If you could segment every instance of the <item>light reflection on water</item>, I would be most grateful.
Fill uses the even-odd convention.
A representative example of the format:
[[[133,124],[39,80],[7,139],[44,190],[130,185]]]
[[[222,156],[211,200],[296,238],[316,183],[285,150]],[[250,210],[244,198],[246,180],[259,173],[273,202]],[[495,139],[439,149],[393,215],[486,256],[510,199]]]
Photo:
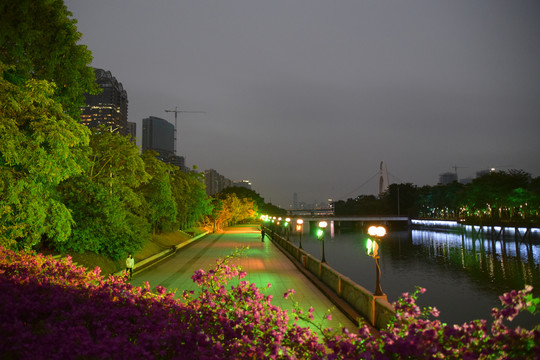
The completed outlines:
[[[419,297],[419,304],[423,306],[436,306],[441,312],[440,321],[451,323],[461,323],[480,318],[491,319],[490,314],[492,307],[500,307],[499,296],[508,291],[524,289],[525,284],[533,285],[535,297],[540,297],[540,245],[511,241],[492,241],[488,239],[477,239],[450,232],[438,232],[421,230],[391,232],[384,237],[380,246],[381,285],[384,292],[388,295],[389,301],[395,301],[403,292],[413,292],[416,286],[426,287],[427,292]],[[375,290],[375,261],[365,254],[364,244],[367,235],[357,232],[348,233],[336,233],[332,238],[329,233],[325,239],[325,257],[330,266],[370,291]],[[321,242],[307,232],[302,237],[302,246],[307,252],[320,259],[322,250]],[[522,314],[513,323],[528,327],[540,323],[540,318]],[[298,245],[299,241],[298,235],[292,234],[289,239]]]

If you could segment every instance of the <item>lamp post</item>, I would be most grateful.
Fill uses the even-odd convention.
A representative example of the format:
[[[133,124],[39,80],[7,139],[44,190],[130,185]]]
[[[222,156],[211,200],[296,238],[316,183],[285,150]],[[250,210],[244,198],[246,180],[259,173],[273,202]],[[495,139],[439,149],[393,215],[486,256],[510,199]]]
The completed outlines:
[[[380,277],[381,273],[379,263],[379,245],[380,239],[386,235],[386,229],[382,226],[372,226],[368,228],[368,233],[372,238],[367,239],[367,253],[375,259],[376,265],[376,285],[375,296],[385,296],[381,288],[380,283]]]
[[[302,249],[302,244],[301,242],[302,238],[302,234],[303,220],[302,219],[298,219],[296,220],[297,226],[296,224],[296,229],[299,234],[299,249]]]
[[[325,221],[320,221],[318,224],[319,228],[317,231],[317,236],[322,242],[322,255],[321,262],[324,263],[326,262],[325,257],[324,238],[324,233],[325,229],[327,226],[327,222]]]
[[[284,224],[287,237],[287,241],[289,241],[290,233],[290,225],[291,219],[287,217]]]

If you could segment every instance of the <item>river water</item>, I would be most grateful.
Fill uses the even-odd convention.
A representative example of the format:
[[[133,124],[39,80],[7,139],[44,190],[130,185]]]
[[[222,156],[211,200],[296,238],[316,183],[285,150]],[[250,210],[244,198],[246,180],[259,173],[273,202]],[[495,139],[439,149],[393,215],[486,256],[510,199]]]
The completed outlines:
[[[426,288],[426,293],[420,296],[418,304],[422,306],[433,306],[440,310],[439,320],[451,324],[459,324],[476,319],[485,319],[491,322],[491,308],[501,306],[499,296],[508,291],[524,289],[525,284],[533,285],[535,297],[540,297],[540,243],[518,243],[517,247],[513,237],[505,237],[505,241],[493,241],[476,237],[474,242],[471,234],[462,235],[448,231],[408,230],[410,231],[391,231],[382,239],[380,248],[381,286],[389,301],[395,301],[403,292],[413,292],[417,285]],[[373,293],[375,289],[376,266],[374,259],[365,254],[365,242],[367,235],[357,231],[348,231],[334,232],[332,227],[325,236],[325,257],[328,265]],[[306,227],[301,239],[303,249],[315,257],[321,260],[322,248],[321,241]],[[512,323],[529,328],[540,323],[540,316],[534,317],[527,312],[519,315]],[[299,234],[291,232],[289,239],[298,246]]]

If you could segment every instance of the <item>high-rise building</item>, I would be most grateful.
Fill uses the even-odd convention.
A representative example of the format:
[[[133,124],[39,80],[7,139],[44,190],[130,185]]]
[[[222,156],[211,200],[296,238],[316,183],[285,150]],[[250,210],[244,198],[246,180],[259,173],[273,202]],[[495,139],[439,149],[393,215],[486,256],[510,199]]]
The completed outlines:
[[[150,117],[143,119],[142,142],[142,151],[151,150],[156,151],[158,154],[157,158],[164,162],[178,166],[181,170],[185,171],[189,170],[185,166],[185,161],[184,157],[174,155],[174,125],[163,119],[152,116],[151,115]]]
[[[165,156],[174,155],[174,125],[163,119],[152,116],[150,117],[143,119],[142,144],[142,148],[143,152],[149,149],[154,150]]]
[[[136,123],[134,122],[128,122],[128,133],[130,136],[130,140],[134,145],[136,142]]]
[[[207,195],[212,196],[226,188],[232,186],[232,181],[220,174],[214,169],[208,169],[210,170],[205,170],[204,175],[205,179],[206,189]]]
[[[120,82],[108,71],[94,68],[97,84],[103,91],[99,94],[94,95],[90,94],[85,94],[85,107],[82,108],[81,123],[89,127],[97,127],[104,125],[111,128],[111,130],[118,129],[118,132],[123,135],[129,135],[128,120],[128,102],[127,93]]]
[[[458,180],[457,174],[452,172],[445,172],[447,173],[440,174],[439,177],[439,184],[444,185],[450,184],[453,182]]]
[[[250,181],[248,180],[243,180],[239,181],[234,181],[232,184],[232,186],[236,187],[240,187],[245,188],[251,190],[252,190],[252,185]]]

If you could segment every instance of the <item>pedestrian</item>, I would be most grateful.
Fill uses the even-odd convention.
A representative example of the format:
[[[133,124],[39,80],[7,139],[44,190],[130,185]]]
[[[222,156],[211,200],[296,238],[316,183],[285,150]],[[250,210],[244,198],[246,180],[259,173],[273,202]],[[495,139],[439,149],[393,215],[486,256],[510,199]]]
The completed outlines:
[[[129,273],[129,279],[131,280],[133,273],[134,263],[134,259],[131,254],[129,254],[126,260],[126,272]]]
[[[261,242],[264,242],[265,232],[264,228],[262,226],[261,231]]]

